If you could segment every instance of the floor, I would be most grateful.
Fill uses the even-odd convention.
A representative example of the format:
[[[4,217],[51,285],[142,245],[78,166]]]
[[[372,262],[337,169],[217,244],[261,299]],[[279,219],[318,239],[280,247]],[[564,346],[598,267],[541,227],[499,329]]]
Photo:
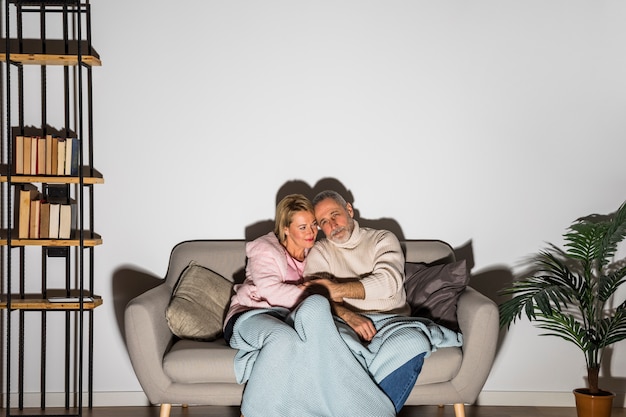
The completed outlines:
[[[569,407],[506,407],[484,406],[466,406],[465,412],[467,417],[576,417],[576,409]],[[159,417],[159,407],[97,407],[90,410],[84,410],[83,416],[88,417]],[[195,406],[184,408],[174,405],[171,412],[171,417],[240,417],[239,409],[235,407],[201,406]],[[441,408],[434,406],[407,406],[399,413],[397,417],[454,417],[454,411],[452,405]],[[21,412],[15,411],[11,415],[19,416],[46,415],[50,416],[63,414],[65,410],[49,409],[42,414],[40,409],[26,409]],[[614,408],[611,417],[626,417],[626,408]],[[5,410],[1,409],[0,413],[4,414]]]

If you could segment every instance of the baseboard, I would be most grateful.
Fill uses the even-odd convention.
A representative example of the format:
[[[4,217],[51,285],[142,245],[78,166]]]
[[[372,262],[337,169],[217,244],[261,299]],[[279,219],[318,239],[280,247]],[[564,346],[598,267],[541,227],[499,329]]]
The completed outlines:
[[[482,391],[476,403],[480,406],[522,406],[561,407],[575,407],[574,398],[572,392],[518,392],[496,391]],[[146,406],[151,405],[142,391],[134,392],[95,392],[93,396],[93,407],[130,406]],[[46,399],[48,407],[63,407],[65,399],[64,393],[48,393]],[[24,406],[28,408],[40,406],[40,395],[36,393],[24,394]],[[613,407],[626,408],[626,393],[622,392],[616,394]],[[17,404],[17,396],[12,394],[11,400],[12,407]],[[86,395],[83,400],[83,405],[87,407],[87,400]],[[3,399],[1,407],[6,405]]]
[[[149,406],[150,404],[143,391],[133,392],[93,392],[93,407],[102,407],[123,406],[127,407],[138,406]],[[46,393],[46,407],[65,407],[65,393]],[[39,393],[25,393],[23,397],[24,408],[40,407],[41,397]],[[18,406],[18,398],[17,394],[12,394],[10,398],[12,408]],[[88,396],[85,394],[82,399],[84,408],[88,406]],[[70,401],[70,407],[77,406],[77,399],[73,397]],[[5,409],[6,403],[3,397],[1,407]]]
[[[488,391],[483,391],[479,396],[476,404],[486,406],[528,406],[551,407],[575,407],[575,402],[573,392],[534,392],[530,391],[526,392]],[[617,392],[613,405],[618,408],[626,408],[626,393],[622,392]]]

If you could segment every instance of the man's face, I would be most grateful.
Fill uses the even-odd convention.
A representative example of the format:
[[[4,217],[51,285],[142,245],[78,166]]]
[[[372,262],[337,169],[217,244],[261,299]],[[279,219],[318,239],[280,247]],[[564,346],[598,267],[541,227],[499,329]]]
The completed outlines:
[[[353,210],[351,204],[348,203],[346,208],[337,203],[333,198],[326,198],[318,203],[315,207],[315,216],[320,227],[328,239],[336,243],[344,243],[348,241],[354,229]]]

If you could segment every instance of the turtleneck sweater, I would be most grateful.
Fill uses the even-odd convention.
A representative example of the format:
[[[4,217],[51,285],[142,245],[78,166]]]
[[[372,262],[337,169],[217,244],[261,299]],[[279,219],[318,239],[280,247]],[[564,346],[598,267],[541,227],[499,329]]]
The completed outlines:
[[[406,315],[410,315],[410,309],[406,301],[406,295],[404,287],[404,267],[405,259],[399,242],[396,236],[390,231],[373,229],[359,226],[358,222],[354,220],[355,226],[352,234],[346,243],[336,243],[326,238],[317,242],[310,251],[307,257],[304,272],[305,277],[318,274],[330,273],[338,281],[359,279],[365,290],[365,300],[345,298],[344,303],[355,311],[364,312],[375,312],[396,313]]]

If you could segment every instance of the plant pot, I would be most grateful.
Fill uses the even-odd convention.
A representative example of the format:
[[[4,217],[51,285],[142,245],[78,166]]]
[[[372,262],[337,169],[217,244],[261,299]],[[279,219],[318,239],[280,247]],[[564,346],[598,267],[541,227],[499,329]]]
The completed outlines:
[[[602,390],[597,394],[590,394],[588,388],[578,388],[573,391],[576,401],[577,417],[611,417],[613,401],[615,394],[611,392]]]

